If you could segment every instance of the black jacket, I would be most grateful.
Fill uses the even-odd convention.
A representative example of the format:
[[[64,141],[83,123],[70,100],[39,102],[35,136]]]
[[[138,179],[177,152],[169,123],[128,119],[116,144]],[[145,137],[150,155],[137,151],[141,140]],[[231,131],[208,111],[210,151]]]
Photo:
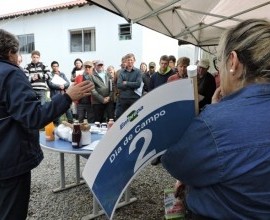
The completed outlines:
[[[58,117],[70,107],[71,101],[68,95],[56,95],[51,102],[41,106],[41,104],[36,97],[31,85],[25,76],[24,72],[17,66],[5,61],[0,60],[0,180],[17,176],[28,172],[39,164],[43,158],[43,154],[39,144],[39,129],[43,127],[48,123]]]
[[[204,97],[199,103],[199,109],[202,110],[205,105],[210,104],[211,104],[212,98],[213,95],[216,89],[216,86],[215,79],[212,74],[211,74],[207,72],[202,78],[198,78],[198,93]]]

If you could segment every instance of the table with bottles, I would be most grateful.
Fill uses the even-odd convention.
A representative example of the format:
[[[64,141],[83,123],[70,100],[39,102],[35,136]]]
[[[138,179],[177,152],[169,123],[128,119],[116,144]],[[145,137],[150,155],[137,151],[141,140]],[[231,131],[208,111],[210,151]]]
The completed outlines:
[[[83,158],[88,158],[92,151],[81,148],[73,148],[71,143],[67,141],[57,138],[53,141],[47,141],[46,139],[45,132],[41,130],[40,135],[40,144],[42,148],[57,152],[59,152],[60,160],[60,184],[59,188],[53,189],[53,192],[57,192],[65,190],[82,184],[86,182],[81,178],[80,169],[80,156],[85,157]],[[76,170],[75,171],[76,179],[75,183],[67,184],[66,185],[65,164],[65,155],[66,153],[75,155],[75,166]],[[91,133],[91,140],[92,142],[100,140],[104,135],[105,134],[99,133]]]

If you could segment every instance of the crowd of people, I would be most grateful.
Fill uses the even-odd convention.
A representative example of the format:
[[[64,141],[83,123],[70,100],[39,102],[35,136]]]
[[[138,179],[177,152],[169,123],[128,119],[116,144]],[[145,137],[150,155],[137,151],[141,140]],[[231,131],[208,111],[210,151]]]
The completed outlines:
[[[270,105],[270,22],[262,19],[248,19],[227,30],[221,38],[217,57],[218,79],[208,72],[210,61],[202,58],[197,65],[198,89],[200,113],[193,121],[182,137],[174,145],[169,147],[161,159],[164,168],[177,179],[177,187],[184,189],[184,204],[190,219],[270,219],[270,186],[270,120],[267,116]],[[62,114],[72,115],[69,111],[71,104],[75,103],[79,121],[87,118],[89,122],[106,120],[111,117],[118,118],[123,112],[143,95],[165,83],[187,77],[187,66],[191,63],[188,57],[180,57],[177,61],[173,56],[161,55],[158,68],[154,62],[150,62],[148,66],[144,63],[138,68],[134,67],[135,59],[134,54],[126,54],[121,61],[121,70],[115,71],[111,65],[105,70],[103,61],[99,60],[84,62],[80,59],[75,59],[71,77],[72,86],[59,68],[59,64],[56,60],[51,63],[52,71],[39,61],[40,54],[37,50],[32,52],[32,62],[23,69],[18,66],[20,62],[18,39],[12,34],[0,28],[0,219],[26,219],[30,195],[31,177],[31,170],[41,162],[43,155],[39,143],[39,129],[53,120],[57,121]],[[45,92],[48,86],[51,92],[51,102],[46,102]],[[134,92],[143,84],[143,93]],[[220,86],[216,89],[217,81]]]
[[[73,83],[78,83],[87,80],[91,81],[96,86],[89,97],[85,97],[73,103],[70,109],[67,110],[66,115],[68,123],[73,123],[73,119],[78,119],[80,123],[86,118],[89,123],[100,122],[106,122],[110,119],[117,120],[121,115],[125,111],[136,101],[143,95],[165,83],[180,79],[187,78],[187,68],[190,64],[190,59],[187,57],[180,57],[177,61],[174,55],[161,55],[158,69],[155,62],[151,62],[147,65],[145,62],[141,62],[140,68],[135,68],[135,55],[131,53],[124,56],[121,61],[121,67],[117,72],[111,64],[106,69],[103,60],[83,61],[79,58],[74,60],[74,67],[71,72],[71,77],[69,81],[64,73],[61,72],[58,61],[51,61],[51,70],[40,61],[40,52],[36,50],[31,52],[31,63],[27,64],[23,69],[36,94],[42,105],[46,102],[46,94],[48,89],[50,92],[50,98],[59,93],[65,93],[68,87]],[[206,105],[211,103],[211,98],[214,93],[216,86],[214,78],[208,71],[211,63],[206,59],[201,59],[198,64],[198,86],[200,101],[200,110]],[[53,121],[56,126],[60,123],[59,117]],[[142,87],[141,94],[135,91]],[[19,58],[18,65],[22,62]]]

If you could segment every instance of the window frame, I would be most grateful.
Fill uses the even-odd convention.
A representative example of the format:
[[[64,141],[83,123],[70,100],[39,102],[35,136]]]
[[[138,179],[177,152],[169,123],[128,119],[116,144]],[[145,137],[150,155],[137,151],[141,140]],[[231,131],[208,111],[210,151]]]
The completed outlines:
[[[69,30],[69,35],[70,43],[69,48],[70,46],[70,51],[71,53],[82,52],[91,52],[96,51],[96,29],[92,27],[93,28],[89,27],[88,28],[84,28],[76,29]],[[91,35],[90,36],[86,43],[86,41],[85,39],[87,34]],[[78,44],[76,47],[76,39]],[[77,40],[76,38],[75,34],[76,36],[77,34]],[[89,49],[86,48],[89,47]]]
[[[19,41],[20,48],[19,49],[20,54],[30,54],[34,49],[35,51],[35,37],[34,33],[29,33],[31,34],[25,34],[17,35],[17,37]],[[24,48],[26,49],[21,49]]]
[[[132,24],[130,23],[126,23],[124,24],[119,24],[118,29],[119,40],[132,40]]]

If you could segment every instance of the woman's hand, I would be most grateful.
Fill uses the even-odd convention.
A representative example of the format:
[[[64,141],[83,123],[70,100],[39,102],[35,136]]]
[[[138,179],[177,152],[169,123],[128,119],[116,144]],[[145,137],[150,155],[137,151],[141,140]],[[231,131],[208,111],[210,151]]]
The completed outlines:
[[[222,98],[221,89],[219,86],[215,91],[214,95],[212,97],[212,104],[214,104],[220,102],[221,98]]]
[[[68,94],[72,100],[72,101],[76,101],[79,100],[84,97],[87,96],[91,95],[91,92],[94,88],[94,84],[88,80],[87,80],[80,83],[76,84],[70,86],[67,91],[66,94]]]

